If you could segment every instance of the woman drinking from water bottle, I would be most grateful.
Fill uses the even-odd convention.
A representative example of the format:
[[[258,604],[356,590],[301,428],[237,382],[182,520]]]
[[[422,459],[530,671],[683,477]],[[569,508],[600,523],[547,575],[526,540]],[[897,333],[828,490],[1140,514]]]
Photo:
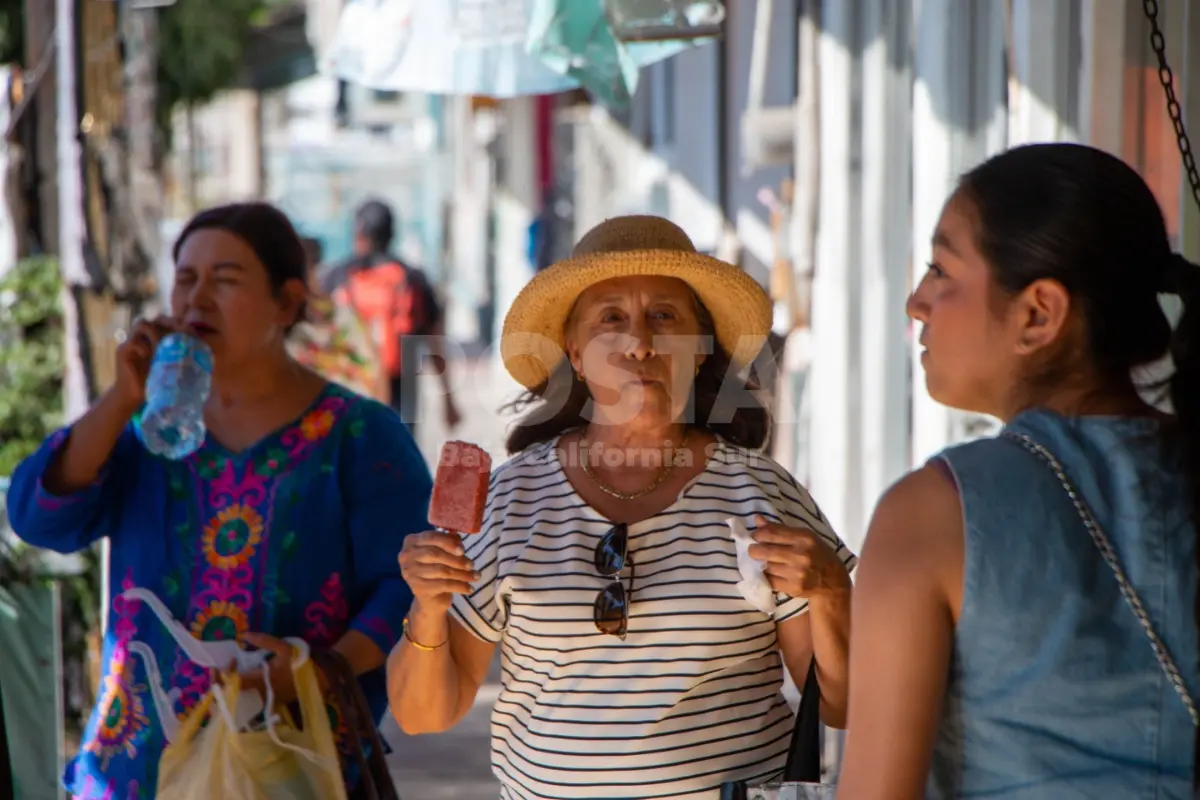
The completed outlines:
[[[286,216],[267,204],[249,203],[206,209],[189,222],[176,243],[170,318],[138,322],[118,350],[116,382],[80,420],[53,435],[14,474],[7,504],[14,530],[28,543],[60,552],[77,551],[106,536],[111,544],[111,590],[100,697],[83,735],[81,749],[65,770],[64,785],[76,798],[154,797],[164,737],[143,661],[130,655],[129,644],[142,641],[156,655],[166,691],[179,691],[172,712],[182,719],[209,688],[210,674],[184,657],[174,640],[143,604],[121,599],[120,592],[136,586],[154,593],[197,640],[233,639],[273,651],[269,680],[278,699],[291,699],[291,648],[280,639],[294,636],[341,653],[357,674],[377,721],[385,708],[384,657],[397,641],[411,597],[394,558],[408,532],[424,530],[432,478],[406,427],[392,410],[311,373],[288,356],[285,334],[304,315],[307,271],[304,247]],[[169,332],[184,332],[203,340],[213,352],[212,392],[202,411],[207,435],[197,451],[176,461],[152,454],[138,440],[135,417],[146,401],[146,382],[156,345]],[[334,722],[340,746],[347,745],[346,729]],[[242,685],[261,685],[261,674],[246,676]]]

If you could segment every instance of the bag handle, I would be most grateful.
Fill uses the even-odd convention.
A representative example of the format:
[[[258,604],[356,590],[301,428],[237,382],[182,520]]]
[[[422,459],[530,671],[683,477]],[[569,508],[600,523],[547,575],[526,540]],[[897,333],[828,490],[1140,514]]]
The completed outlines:
[[[814,655],[803,687],[783,777],[785,782],[802,782],[819,783],[821,779],[820,724],[820,689],[816,671],[817,663]]]
[[[780,780],[785,783],[821,783],[820,718],[820,689],[816,671],[815,654],[811,661],[801,695],[799,707],[796,715],[785,768]],[[720,792],[720,800],[746,800],[749,788],[744,780],[723,782]]]
[[[349,745],[360,774],[361,788],[368,800],[401,800],[392,780],[384,756],[384,745],[372,717],[368,703],[357,678],[345,657],[332,649],[312,650],[311,656],[328,680],[340,717],[346,720],[351,735]],[[362,745],[363,736],[367,738],[371,747],[371,753],[367,757]]]
[[[1082,496],[1069,479],[1063,466],[1050,451],[1027,434],[1006,431],[1001,434],[1012,440],[1043,461],[1055,475],[1071,501],[1095,545],[1114,574],[1122,594],[1138,620],[1150,643],[1160,666],[1171,682],[1189,713],[1194,726],[1200,726],[1200,715],[1179,670],[1165,645],[1158,636],[1141,601],[1122,569],[1115,549]]]

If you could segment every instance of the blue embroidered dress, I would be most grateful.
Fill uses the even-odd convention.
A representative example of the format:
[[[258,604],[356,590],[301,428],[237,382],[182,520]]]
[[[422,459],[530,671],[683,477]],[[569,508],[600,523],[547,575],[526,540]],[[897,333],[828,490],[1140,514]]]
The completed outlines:
[[[14,531],[28,543],[64,553],[77,550],[106,535],[111,542],[110,581],[113,595],[104,646],[101,694],[84,732],[80,753],[66,766],[65,789],[84,799],[125,800],[155,796],[158,760],[165,743],[142,660],[127,649],[130,641],[142,641],[154,651],[167,691],[179,690],[173,709],[181,720],[210,687],[208,671],[187,660],[163,626],[142,602],[121,599],[120,592],[135,585],[154,592],[197,639],[230,639],[250,631],[301,638],[316,646],[332,646],[347,630],[361,631],[387,653],[396,642],[412,597],[396,562],[405,534],[425,530],[432,477],[406,426],[392,409],[329,383],[307,411],[294,421],[238,454],[209,438],[198,452],[178,463],[153,456],[142,446],[130,424],[95,484],[69,496],[51,495],[40,480],[70,430],[59,431],[15,471],[7,503]],[[360,678],[378,721],[387,705],[382,667]],[[346,729],[337,719],[333,724],[341,746]]]

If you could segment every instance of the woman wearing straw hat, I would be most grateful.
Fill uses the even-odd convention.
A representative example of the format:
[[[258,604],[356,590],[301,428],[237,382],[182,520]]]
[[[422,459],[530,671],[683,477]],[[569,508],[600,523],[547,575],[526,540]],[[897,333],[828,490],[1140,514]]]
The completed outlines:
[[[450,729],[471,708],[498,644],[504,680],[492,719],[493,766],[506,798],[713,798],[724,781],[764,779],[781,771],[793,721],[783,694],[784,665],[800,685],[815,654],[826,724],[842,726],[845,713],[850,578],[856,558],[836,537],[805,489],[761,452],[770,419],[745,379],[730,380],[758,354],[770,329],[771,305],[761,288],[740,269],[698,253],[682,230],[656,217],[623,217],[602,223],[583,238],[572,257],[536,275],[507,314],[502,343],[503,362],[538,407],[512,431],[507,448],[517,455],[493,473],[482,532],[466,538],[434,531],[407,538],[399,562],[415,597],[401,642],[389,657],[390,708],[406,733],[429,733]]]

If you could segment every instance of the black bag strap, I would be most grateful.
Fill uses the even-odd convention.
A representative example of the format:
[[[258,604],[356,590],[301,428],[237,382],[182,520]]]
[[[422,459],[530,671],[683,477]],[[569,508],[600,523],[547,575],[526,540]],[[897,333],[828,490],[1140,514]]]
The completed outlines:
[[[786,765],[780,779],[784,782],[797,782],[818,783],[821,779],[820,724],[820,689],[816,674],[816,661],[813,657],[802,691],[801,698],[793,729]],[[746,781],[728,781],[721,785],[720,800],[746,800],[749,791]]]
[[[794,782],[821,782],[820,711],[820,690],[816,670],[816,661],[815,656],[811,662],[807,677],[803,687],[790,745],[788,757],[783,776],[783,781]]]
[[[383,743],[371,714],[369,705],[358,681],[346,659],[334,650],[314,650],[311,655],[327,679],[341,718],[346,720],[350,735],[348,744],[360,774],[360,782],[354,796],[361,796],[368,800],[400,800],[385,760]],[[362,745],[363,737],[370,743],[371,752],[368,757]]]

